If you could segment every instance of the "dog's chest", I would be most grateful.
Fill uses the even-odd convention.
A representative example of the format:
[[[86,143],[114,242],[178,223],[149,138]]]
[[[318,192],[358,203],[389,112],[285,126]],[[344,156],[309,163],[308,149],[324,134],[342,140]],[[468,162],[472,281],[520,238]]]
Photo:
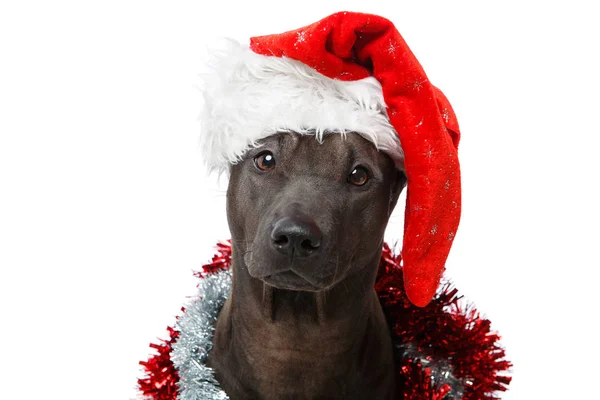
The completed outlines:
[[[315,341],[279,343],[257,334],[256,340],[246,344],[244,359],[238,361],[239,372],[229,375],[223,385],[233,400],[244,399],[282,400],[289,399],[344,399],[348,400],[381,399],[389,399],[391,388],[386,379],[390,371],[390,363],[380,361],[375,364],[371,362],[378,357],[374,353],[371,361],[357,356],[372,344],[356,343],[350,346],[330,343],[328,339],[320,342]]]
[[[365,399],[360,394],[367,385],[368,378],[355,362],[348,357],[344,357],[326,352],[321,352],[317,349],[311,351],[301,350],[280,349],[279,351],[263,351],[261,355],[252,358],[255,370],[260,372],[256,377],[256,385],[260,393],[267,394],[266,399],[308,399],[312,398],[327,399]]]

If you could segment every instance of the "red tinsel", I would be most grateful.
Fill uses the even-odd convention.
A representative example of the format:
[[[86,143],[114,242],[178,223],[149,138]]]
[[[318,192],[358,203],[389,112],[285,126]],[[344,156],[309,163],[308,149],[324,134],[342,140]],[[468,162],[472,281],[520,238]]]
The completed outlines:
[[[482,318],[473,307],[462,308],[456,290],[448,284],[444,285],[430,304],[422,308],[413,306],[405,296],[400,255],[394,255],[388,244],[384,244],[375,287],[392,331],[392,337],[401,354],[403,348],[411,348],[401,357],[397,357],[398,385],[398,399],[405,400],[489,400],[498,399],[497,392],[505,391],[511,380],[509,376],[503,374],[512,366],[505,358],[505,352],[499,345],[499,336],[490,329],[490,321]],[[150,344],[158,353],[145,362],[140,362],[144,367],[147,376],[138,380],[140,392],[152,400],[176,400],[178,375],[169,355],[179,333],[168,327],[170,338],[159,344]],[[217,252],[210,262],[202,267],[202,271],[194,274],[200,278],[222,269],[229,269],[231,261],[231,245],[228,241],[217,243]],[[440,376],[434,376],[436,365],[443,365],[451,369],[454,380],[450,382],[440,382]],[[462,397],[453,397],[453,393],[462,393]]]
[[[172,328],[168,327],[170,338],[164,341],[160,344],[150,344],[150,347],[156,349],[158,354],[152,355],[148,361],[141,361],[140,363],[145,369],[147,376],[138,380],[139,389],[142,394],[154,400],[176,400],[177,394],[177,390],[178,374],[170,358],[173,343],[177,340],[179,333]]]
[[[393,338],[395,342],[414,347],[430,361],[445,360],[451,365],[454,376],[465,382],[462,400],[479,400],[498,399],[494,392],[506,390],[512,378],[500,374],[511,367],[511,362],[504,360],[505,352],[498,344],[499,336],[490,330],[490,321],[482,318],[474,308],[461,309],[457,289],[445,284],[430,304],[422,308],[413,306],[404,295],[404,285],[400,263],[400,256],[395,256],[387,244],[384,244],[375,288],[391,328]],[[399,392],[404,400],[442,400],[447,392],[443,387],[437,388],[431,384],[429,375],[419,359],[410,358],[400,359],[399,372]]]
[[[231,260],[231,254],[232,250],[231,245],[231,240],[217,242],[216,249],[216,253],[212,258],[211,262],[206,264],[202,266],[202,272],[195,272],[194,275],[199,278],[203,278],[204,275],[214,273],[220,270],[227,270],[230,268]]]

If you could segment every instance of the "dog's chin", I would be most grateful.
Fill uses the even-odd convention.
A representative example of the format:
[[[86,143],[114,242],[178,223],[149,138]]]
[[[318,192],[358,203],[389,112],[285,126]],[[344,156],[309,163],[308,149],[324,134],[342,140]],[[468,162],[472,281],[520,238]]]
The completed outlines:
[[[311,282],[289,269],[288,271],[280,272],[260,278],[264,283],[278,289],[295,291],[316,292],[324,290],[326,286]]]

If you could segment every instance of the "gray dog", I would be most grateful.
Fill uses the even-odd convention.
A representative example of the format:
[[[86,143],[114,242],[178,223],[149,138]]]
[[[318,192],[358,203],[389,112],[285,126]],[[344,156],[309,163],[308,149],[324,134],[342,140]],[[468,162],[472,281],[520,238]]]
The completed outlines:
[[[232,167],[227,196],[227,214],[232,237],[233,290],[219,316],[208,364],[215,369],[217,378],[231,399],[393,399],[395,395],[393,354],[389,330],[374,288],[374,284],[386,226],[406,181],[404,174],[397,169],[391,159],[359,135],[350,133],[346,138],[339,134],[325,135],[322,145],[312,136],[282,133],[265,138],[259,147],[248,152],[243,160]]]
[[[431,84],[420,65],[390,20],[374,15],[340,11],[301,29],[251,38],[249,47],[234,42],[213,56],[211,72],[203,85],[204,107],[201,116],[201,148],[208,168],[229,174],[227,213],[232,239],[232,291],[219,314],[207,363],[215,371],[217,380],[231,400],[352,399],[392,400],[397,396],[395,363],[390,331],[374,288],[386,225],[404,187],[408,187],[402,255],[402,271],[406,297],[414,306],[426,307],[435,294],[460,218],[460,173],[457,150],[460,135],[457,120],[444,94]]]

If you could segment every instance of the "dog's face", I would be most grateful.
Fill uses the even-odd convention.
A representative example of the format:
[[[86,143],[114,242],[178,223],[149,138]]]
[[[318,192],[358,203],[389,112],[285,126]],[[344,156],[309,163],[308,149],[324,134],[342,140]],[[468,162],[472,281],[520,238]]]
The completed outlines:
[[[251,276],[280,289],[307,291],[321,291],[332,287],[370,262],[380,249],[388,219],[406,182],[404,174],[394,167],[392,160],[359,135],[352,132],[345,137],[338,133],[326,134],[321,144],[314,136],[280,132],[261,141],[261,146],[249,151],[242,161],[232,166],[227,196],[227,215],[234,245],[244,251],[244,260]]]

